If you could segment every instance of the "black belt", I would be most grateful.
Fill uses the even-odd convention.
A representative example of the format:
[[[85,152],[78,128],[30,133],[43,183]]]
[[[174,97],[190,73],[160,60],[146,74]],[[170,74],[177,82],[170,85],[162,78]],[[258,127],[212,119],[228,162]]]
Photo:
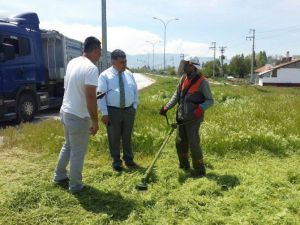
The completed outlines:
[[[133,107],[133,104],[127,107],[121,108],[120,107],[108,106],[108,108],[116,109],[121,110],[127,110]]]

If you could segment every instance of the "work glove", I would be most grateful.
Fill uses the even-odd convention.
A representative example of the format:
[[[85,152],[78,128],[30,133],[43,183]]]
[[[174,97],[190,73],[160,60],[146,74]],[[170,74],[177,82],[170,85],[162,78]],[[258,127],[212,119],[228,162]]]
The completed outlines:
[[[164,107],[161,107],[159,114],[163,116],[166,116],[168,109],[166,106],[162,106]]]
[[[198,119],[203,116],[204,112],[204,111],[200,105],[195,105],[194,115],[195,119]]]

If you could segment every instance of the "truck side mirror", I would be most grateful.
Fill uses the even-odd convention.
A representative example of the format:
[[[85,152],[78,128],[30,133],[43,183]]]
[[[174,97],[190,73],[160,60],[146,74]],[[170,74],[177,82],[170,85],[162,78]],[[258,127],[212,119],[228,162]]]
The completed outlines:
[[[5,62],[3,61],[11,60],[15,59],[16,55],[15,54],[15,50],[13,45],[8,44],[4,43],[0,43],[0,61]]]

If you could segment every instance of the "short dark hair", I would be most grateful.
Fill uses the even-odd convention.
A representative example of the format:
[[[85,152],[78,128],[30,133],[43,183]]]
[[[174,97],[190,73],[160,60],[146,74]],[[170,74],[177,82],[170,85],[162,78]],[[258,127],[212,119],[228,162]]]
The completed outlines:
[[[118,58],[125,59],[126,59],[126,55],[125,52],[119,49],[114,50],[111,54],[111,60],[117,60]]]
[[[93,50],[97,48],[101,48],[101,42],[96,37],[90,36],[91,37],[87,37],[84,42],[84,51],[85,53],[89,53],[93,51]]]

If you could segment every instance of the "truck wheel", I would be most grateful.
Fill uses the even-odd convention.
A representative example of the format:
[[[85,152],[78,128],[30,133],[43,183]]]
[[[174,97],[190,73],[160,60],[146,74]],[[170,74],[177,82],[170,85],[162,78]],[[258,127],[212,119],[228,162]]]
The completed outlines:
[[[21,96],[19,101],[17,111],[18,109],[18,119],[16,119],[20,122],[25,122],[32,121],[34,117],[37,110],[37,107],[36,102],[32,95],[25,94]]]

